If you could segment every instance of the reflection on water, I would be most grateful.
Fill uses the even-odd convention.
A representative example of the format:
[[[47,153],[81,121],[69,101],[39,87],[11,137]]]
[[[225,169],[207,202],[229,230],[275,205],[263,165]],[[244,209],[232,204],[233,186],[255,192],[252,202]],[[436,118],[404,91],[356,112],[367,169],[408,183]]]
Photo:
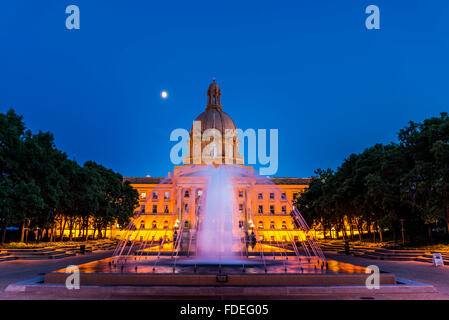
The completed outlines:
[[[174,271],[173,266],[175,260],[170,257],[162,256],[159,259],[155,256],[127,256],[119,259],[115,258],[108,258],[87,263],[78,266],[81,273],[172,273],[195,274],[195,269],[197,274],[218,274],[218,265],[202,265],[182,264],[183,259],[178,259]],[[366,268],[332,260],[327,260],[327,267],[319,263],[317,259],[311,259],[308,261],[307,257],[301,257],[301,261],[296,257],[292,256],[287,260],[284,258],[265,255],[265,263],[258,257],[248,257],[245,267],[243,264],[231,265],[220,265],[221,273],[226,274],[235,274],[242,273],[244,268],[245,273],[254,274],[258,274],[265,273],[265,266],[268,274],[291,273],[318,274],[355,273],[365,273]],[[64,268],[55,272],[65,272]]]

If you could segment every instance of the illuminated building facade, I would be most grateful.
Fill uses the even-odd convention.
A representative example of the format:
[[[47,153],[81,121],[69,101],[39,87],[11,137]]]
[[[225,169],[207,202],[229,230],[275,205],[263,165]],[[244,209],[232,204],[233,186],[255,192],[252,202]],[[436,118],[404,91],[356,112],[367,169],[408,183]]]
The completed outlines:
[[[195,122],[190,132],[189,151],[184,160],[184,166],[175,167],[174,172],[167,178],[143,177],[129,177],[124,179],[129,181],[134,188],[138,190],[140,197],[140,207],[135,211],[141,213],[133,222],[133,232],[123,230],[117,226],[113,227],[111,231],[113,239],[125,236],[131,240],[144,241],[160,241],[164,238],[170,240],[179,229],[188,230],[195,227],[197,223],[196,211],[205,183],[203,177],[177,175],[185,166],[213,164],[226,165],[231,164],[243,166],[243,158],[239,152],[239,142],[235,133],[236,127],[231,117],[224,112],[221,105],[221,91],[215,80],[209,87],[207,94],[207,109],[197,117],[196,122],[199,126],[195,126]],[[270,242],[282,242],[294,240],[303,240],[304,236],[295,223],[290,214],[292,210],[291,203],[309,186],[310,178],[270,178],[272,184],[258,183],[258,179],[254,177],[243,177],[233,180],[233,188],[235,193],[234,212],[238,219],[239,227],[250,232],[254,231],[259,241]],[[220,143],[209,143],[211,140]],[[251,166],[245,168],[252,170]],[[197,138],[197,143],[192,142]],[[182,229],[180,223],[184,223]]]

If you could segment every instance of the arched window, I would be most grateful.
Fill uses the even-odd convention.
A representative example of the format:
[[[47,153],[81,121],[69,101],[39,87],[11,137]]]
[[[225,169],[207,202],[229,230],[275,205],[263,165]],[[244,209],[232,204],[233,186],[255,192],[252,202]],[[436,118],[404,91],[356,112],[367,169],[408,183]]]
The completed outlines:
[[[168,221],[166,221],[168,220],[164,221],[164,229],[168,229]]]
[[[263,221],[259,221],[258,226],[259,229],[263,229],[264,228]]]
[[[143,219],[140,224],[140,229],[145,229],[145,222]]]
[[[276,222],[272,221],[270,223],[270,229],[275,229],[275,223]]]
[[[156,220],[153,220],[152,225],[152,229],[156,229],[157,228],[157,224]]]
[[[287,229],[287,226],[285,221],[282,221],[282,229]]]

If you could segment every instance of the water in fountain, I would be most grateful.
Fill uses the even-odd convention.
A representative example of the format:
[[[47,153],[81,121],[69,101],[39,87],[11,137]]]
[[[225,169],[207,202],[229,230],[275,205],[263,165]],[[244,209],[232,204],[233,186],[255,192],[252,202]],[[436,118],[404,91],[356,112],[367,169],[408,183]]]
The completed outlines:
[[[234,247],[239,245],[237,240],[236,230],[233,212],[234,206],[234,192],[231,180],[231,176],[224,166],[217,167],[210,167],[208,171],[209,179],[205,201],[205,204],[197,234],[197,249],[196,258],[201,261],[210,262],[224,261],[231,262],[237,258],[234,252]]]
[[[283,203],[288,205],[289,215],[297,229],[301,230],[302,234],[296,243],[290,230],[283,233],[288,236],[288,242],[282,242],[264,243],[257,241],[255,249],[248,253],[248,237],[252,231],[256,239],[262,239],[258,229],[253,227],[257,217],[252,209],[256,200],[251,190],[258,185],[270,192],[275,194],[276,201],[280,201],[282,192],[270,179],[257,175],[254,170],[234,165],[206,166],[182,166],[168,177],[154,191],[170,189],[170,194],[181,194],[187,188],[192,190],[184,213],[179,216],[179,208],[185,204],[177,200],[169,221],[171,226],[178,217],[180,224],[177,241],[166,245],[165,234],[160,245],[152,247],[153,241],[146,243],[158,231],[148,231],[140,245],[134,246],[140,232],[132,222],[113,256],[119,259],[123,253],[125,262],[133,247],[140,247],[136,252],[141,256],[133,260],[138,263],[143,254],[157,253],[157,257],[150,261],[154,261],[153,271],[160,262],[166,265],[173,264],[173,272],[177,265],[243,265],[243,271],[250,260],[255,264],[262,263],[265,267],[266,273],[268,261],[275,263],[288,260],[288,255],[294,254],[301,265],[303,261],[325,261],[325,258],[315,240],[313,234],[297,209],[293,206],[291,202],[284,198]],[[234,189],[243,187],[250,192],[245,191],[244,215],[238,208],[237,193]],[[184,233],[184,226],[192,205],[196,214],[189,223],[191,227]],[[171,258],[160,254],[168,250],[172,251]],[[245,227],[239,226],[238,219],[247,221]],[[124,249],[132,235],[131,245],[128,251]],[[273,231],[279,239],[279,231]],[[194,258],[189,258],[190,253],[194,253]],[[251,253],[252,259],[245,259]],[[202,194],[197,194],[197,190],[202,190]],[[188,239],[183,234],[190,234]],[[145,251],[148,246],[151,251]],[[159,248],[158,252],[152,249]],[[189,180],[190,176],[195,179]]]

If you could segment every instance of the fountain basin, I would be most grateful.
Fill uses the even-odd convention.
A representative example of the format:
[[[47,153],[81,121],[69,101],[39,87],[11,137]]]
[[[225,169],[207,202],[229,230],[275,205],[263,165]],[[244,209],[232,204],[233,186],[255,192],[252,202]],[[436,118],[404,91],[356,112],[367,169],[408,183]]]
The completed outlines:
[[[195,264],[188,260],[180,261],[174,269],[171,261],[162,259],[157,263],[157,257],[147,257],[133,265],[131,257],[126,264],[112,264],[109,258],[80,265],[80,284],[86,285],[157,286],[299,286],[364,285],[369,274],[366,274],[366,268],[335,261],[327,261],[329,268],[323,268],[314,261],[308,263],[305,258],[302,262],[289,260],[285,261],[267,259],[265,264],[259,260],[245,261],[245,268],[240,264],[232,264],[222,265],[220,269],[214,263]],[[45,284],[64,284],[69,274],[65,273],[65,268],[45,275]],[[386,273],[380,273],[380,285],[392,285],[396,283],[395,275]]]

